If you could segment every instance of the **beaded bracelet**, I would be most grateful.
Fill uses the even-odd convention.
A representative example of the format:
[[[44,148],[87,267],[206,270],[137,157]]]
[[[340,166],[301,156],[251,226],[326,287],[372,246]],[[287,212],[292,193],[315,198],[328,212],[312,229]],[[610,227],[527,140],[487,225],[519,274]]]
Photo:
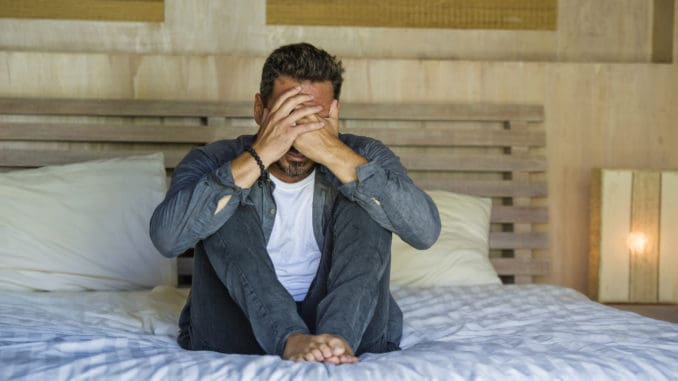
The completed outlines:
[[[250,146],[249,146],[244,149],[255,159],[255,160],[260,170],[260,175],[258,179],[259,185],[262,185],[264,180],[268,178],[268,174],[264,166],[262,161],[256,151]]]

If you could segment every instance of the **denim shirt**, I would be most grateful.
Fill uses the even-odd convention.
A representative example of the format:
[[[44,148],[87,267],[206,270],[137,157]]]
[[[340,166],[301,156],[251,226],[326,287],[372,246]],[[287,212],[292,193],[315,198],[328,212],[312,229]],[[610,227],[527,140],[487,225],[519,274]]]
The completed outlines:
[[[241,188],[235,185],[231,170],[231,161],[240,155],[246,147],[254,143],[254,136],[246,135],[233,140],[222,140],[192,150],[175,169],[170,188],[164,200],[155,210],[150,223],[150,236],[157,249],[166,257],[175,257],[214,233],[231,217],[240,204],[254,206],[260,218],[266,241],[270,238],[276,212],[276,207],[273,196],[274,184],[269,180],[261,184],[257,181],[249,188]],[[391,150],[375,139],[347,134],[340,134],[340,140],[369,161],[356,168],[358,180],[343,184],[324,166],[317,165],[313,204],[313,230],[319,247],[324,247],[324,234],[335,198],[339,191],[347,198],[363,207],[373,219],[386,229],[399,235],[401,239],[416,248],[423,249],[430,247],[438,238],[440,231],[440,220],[437,208],[429,196],[413,183],[399,159]],[[225,207],[215,215],[218,201],[226,195],[231,196]]]

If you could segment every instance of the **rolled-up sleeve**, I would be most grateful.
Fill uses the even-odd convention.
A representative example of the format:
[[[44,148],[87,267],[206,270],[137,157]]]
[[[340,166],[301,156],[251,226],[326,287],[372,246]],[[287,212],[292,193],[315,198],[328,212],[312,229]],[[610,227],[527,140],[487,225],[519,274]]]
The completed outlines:
[[[242,189],[235,185],[231,171],[231,162],[242,150],[242,144],[236,141],[217,142],[212,145],[192,150],[175,169],[171,185],[164,200],[154,211],[150,224],[151,239],[158,250],[166,257],[174,257],[193,247],[196,243],[217,231],[234,213],[239,204],[248,202],[249,189]],[[225,207],[220,212],[215,214],[218,201],[226,196],[231,196]]]
[[[352,148],[367,159],[369,162],[357,168],[357,180],[340,186],[339,190],[346,197],[362,206],[382,227],[395,233],[404,241],[418,249],[426,249],[435,243],[440,233],[440,220],[437,207],[430,197],[413,183],[399,159],[393,152],[377,140],[349,135],[344,135],[343,140]]]

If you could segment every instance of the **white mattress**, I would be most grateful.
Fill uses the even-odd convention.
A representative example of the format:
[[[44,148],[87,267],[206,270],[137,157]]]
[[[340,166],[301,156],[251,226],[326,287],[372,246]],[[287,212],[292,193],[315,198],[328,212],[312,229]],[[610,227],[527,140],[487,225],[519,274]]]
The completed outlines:
[[[408,380],[436,379],[455,380],[557,379],[562,380],[678,380],[678,325],[646,318],[593,303],[575,291],[551,286],[491,286],[426,289],[394,289],[394,294],[405,314],[403,351],[384,354],[364,354],[359,364],[338,366],[315,363],[292,363],[273,356],[226,355],[212,352],[184,351],[175,344],[176,320],[187,291],[164,287],[137,292],[33,293],[0,292],[0,379],[53,380],[103,379],[120,380],[214,379],[271,380],[303,379]]]

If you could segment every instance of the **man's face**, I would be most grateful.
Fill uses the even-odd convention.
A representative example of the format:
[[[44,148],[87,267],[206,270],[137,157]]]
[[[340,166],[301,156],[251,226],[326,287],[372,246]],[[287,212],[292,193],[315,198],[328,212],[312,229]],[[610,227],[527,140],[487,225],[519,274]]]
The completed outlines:
[[[273,90],[266,107],[270,109],[278,97],[287,90],[297,86],[301,86],[301,93],[312,95],[313,99],[303,104],[305,106],[322,106],[322,110],[317,114],[324,118],[328,117],[331,104],[334,98],[334,93],[331,81],[316,82],[306,81],[299,81],[288,76],[280,76],[275,80]],[[315,163],[300,153],[293,147],[268,169],[277,177],[286,182],[294,182],[302,180],[313,170]]]

